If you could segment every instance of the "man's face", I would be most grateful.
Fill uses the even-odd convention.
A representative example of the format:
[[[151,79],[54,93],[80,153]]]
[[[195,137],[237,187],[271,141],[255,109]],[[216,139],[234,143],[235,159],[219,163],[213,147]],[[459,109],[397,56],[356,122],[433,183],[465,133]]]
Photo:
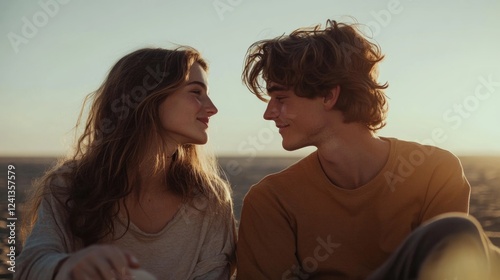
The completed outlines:
[[[297,96],[292,88],[272,82],[267,82],[267,89],[270,99],[264,114],[264,119],[275,122],[283,139],[282,144],[284,149],[290,151],[302,148],[308,146],[315,146],[320,145],[318,141],[322,141],[322,136],[325,125],[325,108],[323,102],[323,97],[307,98]]]

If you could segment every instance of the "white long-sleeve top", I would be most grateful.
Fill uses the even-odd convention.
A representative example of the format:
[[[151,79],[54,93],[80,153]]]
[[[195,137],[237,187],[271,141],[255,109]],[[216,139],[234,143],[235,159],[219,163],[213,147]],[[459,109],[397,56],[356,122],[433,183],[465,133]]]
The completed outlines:
[[[183,204],[175,216],[160,232],[152,234],[143,232],[131,222],[127,232],[122,236],[128,222],[122,217],[115,221],[115,236],[122,237],[117,240],[101,242],[108,244],[113,244],[132,252],[139,261],[141,268],[151,273],[159,279],[230,279],[230,263],[234,257],[235,241],[234,217],[231,210],[215,213],[208,208],[205,200],[200,198],[189,204]],[[42,202],[38,212],[38,219],[30,235],[27,239],[22,252],[18,259],[18,265],[13,279],[53,279],[55,270],[59,262],[68,257],[71,253],[83,248],[81,241],[74,238],[67,227],[66,211],[63,207],[52,195],[48,195]]]

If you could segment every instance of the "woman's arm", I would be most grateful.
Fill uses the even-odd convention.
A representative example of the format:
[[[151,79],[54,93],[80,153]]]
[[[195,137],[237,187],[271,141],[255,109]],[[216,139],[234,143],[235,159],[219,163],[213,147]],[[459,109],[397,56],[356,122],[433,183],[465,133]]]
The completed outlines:
[[[42,201],[38,213],[38,218],[31,233],[26,241],[22,252],[18,259],[18,271],[14,274],[14,279],[83,279],[110,279],[115,278],[119,275],[126,275],[130,273],[129,268],[135,268],[139,266],[136,259],[130,254],[116,247],[108,245],[96,245],[84,248],[71,236],[65,217],[66,211],[61,202],[52,195],[47,195]]]
[[[194,279],[198,280],[207,279],[229,279],[234,272],[235,268],[235,248],[236,232],[234,215],[230,205],[227,205],[227,209],[223,209],[218,213],[210,213],[211,217],[211,222],[208,230],[207,237],[202,246],[200,256],[200,260],[196,265],[194,272],[189,279]]]
[[[42,201],[38,211],[38,217],[32,231],[25,242],[24,247],[18,259],[18,271],[14,274],[14,279],[53,279],[55,273],[62,261],[69,257],[69,253],[75,245],[71,238],[69,238],[68,230],[62,216],[65,211],[53,195],[47,195]]]

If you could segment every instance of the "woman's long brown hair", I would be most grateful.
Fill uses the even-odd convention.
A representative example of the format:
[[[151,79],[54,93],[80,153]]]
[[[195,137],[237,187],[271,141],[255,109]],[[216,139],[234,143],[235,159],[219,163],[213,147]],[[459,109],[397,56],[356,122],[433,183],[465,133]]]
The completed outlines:
[[[75,151],[69,158],[62,160],[50,171],[35,183],[23,233],[27,237],[37,219],[37,213],[42,201],[49,193],[67,210],[67,222],[73,236],[81,240],[85,247],[106,238],[113,237],[114,233],[113,221],[124,206],[129,221],[128,211],[121,201],[137,189],[140,181],[139,164],[143,159],[145,150],[155,147],[154,172],[164,173],[164,181],[171,191],[183,197],[185,202],[189,202],[195,197],[201,195],[207,197],[216,211],[232,211],[231,191],[227,183],[222,177],[214,157],[202,152],[200,146],[189,144],[181,145],[171,159],[167,153],[158,116],[158,105],[169,95],[181,87],[187,80],[190,67],[196,62],[206,71],[207,64],[196,50],[188,47],[183,47],[173,50],[147,48],[138,50],[125,56],[116,63],[99,89],[87,97],[85,103],[93,99],[87,121],[77,142]],[[81,113],[77,124],[77,128],[82,117]]]

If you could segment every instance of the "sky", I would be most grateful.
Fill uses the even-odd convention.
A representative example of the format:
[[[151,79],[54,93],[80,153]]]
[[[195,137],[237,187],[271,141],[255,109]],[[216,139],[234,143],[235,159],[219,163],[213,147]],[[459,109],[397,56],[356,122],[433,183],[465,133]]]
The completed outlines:
[[[364,1],[324,0],[320,1],[246,0],[98,1],[64,0],[18,1],[0,0],[0,156],[58,156],[66,154],[73,146],[75,133],[74,128],[85,96],[98,88],[115,62],[126,54],[143,47],[173,48],[177,45],[189,45],[199,50],[210,64],[209,79],[210,95],[220,112],[211,119],[209,148],[219,155],[247,156],[300,156],[311,152],[310,148],[292,152],[285,152],[281,146],[281,138],[274,124],[261,118],[266,105],[251,94],[241,81],[244,56],[249,46],[256,41],[287,34],[298,28],[324,24],[328,18],[343,22],[356,20],[381,48],[386,57],[380,65],[380,83],[388,82],[389,112],[386,127],[379,131],[378,135],[436,145],[459,155],[500,155],[500,57],[498,51],[500,47],[500,1],[442,0],[390,0]]]

